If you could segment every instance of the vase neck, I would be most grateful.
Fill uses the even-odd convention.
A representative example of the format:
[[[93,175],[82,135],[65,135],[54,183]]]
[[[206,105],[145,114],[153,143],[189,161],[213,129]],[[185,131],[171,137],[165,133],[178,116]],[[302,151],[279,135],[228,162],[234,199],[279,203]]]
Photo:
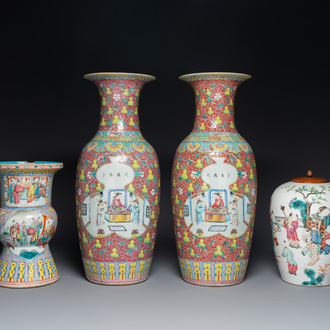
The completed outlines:
[[[196,103],[196,114],[193,132],[201,133],[204,132],[233,133],[237,133],[234,117],[234,101],[236,92],[238,87],[242,81],[228,79],[216,80],[204,80],[188,81],[194,90]]]
[[[2,190],[1,207],[10,208],[31,208],[51,206],[51,193],[54,174],[57,170],[37,171],[32,172],[30,171],[21,171],[1,170],[1,188]]]
[[[140,134],[140,130],[138,114],[138,104],[140,92],[146,82],[138,79],[100,79],[94,81],[99,90],[101,107],[100,108],[101,116],[98,131],[96,135],[121,135],[128,132],[133,133]]]

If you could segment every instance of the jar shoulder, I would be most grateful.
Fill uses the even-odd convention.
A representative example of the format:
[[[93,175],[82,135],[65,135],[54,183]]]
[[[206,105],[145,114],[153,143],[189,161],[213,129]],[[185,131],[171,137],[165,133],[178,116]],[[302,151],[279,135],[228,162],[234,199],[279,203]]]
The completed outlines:
[[[275,189],[272,194],[271,199],[284,198],[290,198],[294,195],[300,196],[302,199],[305,196],[316,196],[320,195],[321,196],[330,195],[330,182],[322,183],[299,183],[291,181],[282,184]]]

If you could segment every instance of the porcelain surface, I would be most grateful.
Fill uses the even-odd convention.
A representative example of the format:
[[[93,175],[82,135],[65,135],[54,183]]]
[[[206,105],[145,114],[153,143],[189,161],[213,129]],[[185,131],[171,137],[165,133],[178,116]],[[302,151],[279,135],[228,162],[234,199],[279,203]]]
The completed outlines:
[[[0,258],[0,286],[11,287],[35,287],[52,283],[60,279],[48,245],[55,232],[57,225],[57,214],[51,206],[51,193],[53,177],[56,171],[63,167],[63,163],[49,162],[0,162],[1,207],[0,212],[0,241],[4,244]]]
[[[271,198],[270,212],[274,250],[281,277],[285,281],[292,284],[306,286],[321,286],[330,285],[330,277],[329,273],[330,259],[330,183],[299,183],[290,181],[278,187],[274,192]]]
[[[155,78],[147,75],[116,73],[87,74],[85,78],[94,81],[99,90],[101,99],[101,116],[99,129],[94,138],[86,145],[81,154],[78,166],[76,184],[77,220],[81,251],[87,279],[95,283],[110,285],[118,285],[138,283],[147,279],[151,264],[156,236],[159,211],[160,191],[160,176],[158,159],[154,150],[141,134],[139,126],[138,109],[138,101],[141,90],[145,83]]]
[[[240,283],[244,278],[248,261],[253,230],[256,202],[256,167],[253,153],[251,147],[236,130],[234,118],[234,98],[239,84],[251,76],[242,74],[226,73],[204,73],[181,76],[180,79],[187,81],[194,90],[196,101],[196,114],[194,127],[191,133],[178,147],[175,157],[172,174],[172,197],[175,229],[179,262],[183,278],[188,282],[201,285],[220,286],[226,286]]]

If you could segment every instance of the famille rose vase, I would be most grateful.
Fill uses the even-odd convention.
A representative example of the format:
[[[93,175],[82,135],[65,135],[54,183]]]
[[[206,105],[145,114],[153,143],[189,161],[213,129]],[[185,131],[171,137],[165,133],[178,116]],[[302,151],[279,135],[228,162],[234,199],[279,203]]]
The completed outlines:
[[[128,73],[94,73],[83,76],[97,85],[101,98],[101,116],[99,129],[95,136],[84,148],[81,154],[77,170],[76,185],[77,222],[83,262],[87,279],[98,284],[115,285],[132,284],[147,280],[153,256],[159,210],[160,192],[160,174],[158,160],[155,152],[148,142],[144,139],[140,131],[138,115],[138,102],[141,89],[146,83],[156,78],[148,75]]]
[[[248,261],[251,243],[256,205],[256,167],[253,153],[248,143],[240,136],[235,127],[234,114],[234,99],[238,86],[251,77],[245,74],[229,73],[202,73],[184,75],[179,78],[190,84],[194,90],[197,110],[193,131],[178,147],[174,160],[172,176],[172,196],[175,230],[179,263],[183,279],[188,282],[201,285],[216,286],[226,286],[236,284],[243,281]]]
[[[306,286],[323,286],[330,285],[330,216],[330,183],[323,178],[313,177],[312,172],[308,171],[306,177],[299,177],[278,187],[274,192],[271,199],[270,211],[274,250],[281,277],[286,282],[297,285]]]
[[[55,211],[51,206],[51,196],[52,182],[55,172],[63,167],[63,163],[51,162],[0,162],[1,207],[0,212],[0,240],[3,246],[0,258],[0,286],[18,288],[43,286],[57,281],[59,276],[52,256],[48,244],[53,236],[57,226],[57,216]]]

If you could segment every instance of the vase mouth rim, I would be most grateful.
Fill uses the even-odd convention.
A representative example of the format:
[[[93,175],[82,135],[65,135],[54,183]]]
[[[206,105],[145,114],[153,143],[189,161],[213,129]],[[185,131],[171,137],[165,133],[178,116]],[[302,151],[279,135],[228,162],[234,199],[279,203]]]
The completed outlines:
[[[32,170],[41,169],[59,169],[63,168],[63,163],[59,162],[51,161],[36,161],[32,162],[26,161],[0,161],[0,169],[34,169]]]
[[[89,73],[84,75],[83,78],[93,81],[95,80],[110,79],[119,79],[136,80],[140,80],[148,82],[157,79],[154,76],[146,74],[135,73],[115,72],[97,72],[93,73]]]
[[[252,76],[248,74],[241,73],[227,72],[202,72],[200,73],[192,73],[179,76],[180,81],[181,80],[187,81],[202,80],[219,80],[231,78],[231,80],[235,80],[244,81],[248,79],[252,78]]]

